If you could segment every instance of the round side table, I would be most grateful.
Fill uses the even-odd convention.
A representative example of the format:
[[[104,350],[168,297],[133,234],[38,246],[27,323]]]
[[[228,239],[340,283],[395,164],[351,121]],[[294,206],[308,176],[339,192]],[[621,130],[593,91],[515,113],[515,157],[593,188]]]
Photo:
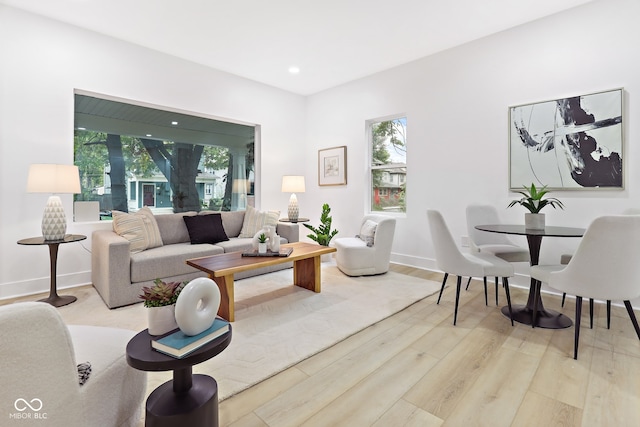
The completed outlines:
[[[57,260],[58,248],[60,244],[77,242],[88,238],[84,235],[66,234],[63,239],[57,240],[45,240],[43,236],[23,239],[19,240],[17,243],[21,245],[49,245],[50,261],[50,294],[47,298],[39,300],[39,301],[48,303],[56,307],[67,305],[77,300],[76,296],[59,296],[57,293]]]
[[[129,365],[136,369],[146,371],[164,371],[173,370],[173,380],[168,381],[156,388],[149,396],[146,403],[145,427],[200,426],[218,427],[218,402],[217,383],[213,377],[201,374],[192,375],[192,366],[212,358],[221,352],[229,345],[232,335],[232,329],[192,353],[180,359],[169,356],[155,350],[151,346],[151,340],[155,338],[148,334],[148,330],[144,330],[132,338],[127,345],[126,352],[126,358]]]

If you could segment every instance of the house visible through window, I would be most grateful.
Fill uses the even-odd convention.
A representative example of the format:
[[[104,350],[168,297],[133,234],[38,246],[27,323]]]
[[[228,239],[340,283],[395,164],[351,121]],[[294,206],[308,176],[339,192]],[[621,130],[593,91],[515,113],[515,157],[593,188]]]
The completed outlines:
[[[398,212],[406,213],[406,177],[407,173],[406,160],[406,132],[407,122],[405,116],[381,121],[368,121],[369,126],[370,148],[370,177],[371,193],[370,207],[371,211]]]
[[[255,186],[254,161],[256,126],[227,122],[209,118],[76,93],[75,98],[74,148],[75,164],[80,168],[81,194],[74,196],[77,201],[100,201],[101,219],[110,219],[110,210],[134,211],[148,205],[155,213],[212,210],[243,210],[252,199]],[[245,183],[241,189],[235,182]]]

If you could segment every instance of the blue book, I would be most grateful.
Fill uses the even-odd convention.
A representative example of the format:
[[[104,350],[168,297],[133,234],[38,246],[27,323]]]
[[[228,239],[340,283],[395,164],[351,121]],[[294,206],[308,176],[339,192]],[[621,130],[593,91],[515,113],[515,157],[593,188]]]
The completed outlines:
[[[214,339],[229,331],[229,322],[223,319],[216,318],[211,327],[197,335],[191,336],[185,334],[179,329],[163,337],[151,340],[152,348],[165,354],[178,358],[182,358],[196,350]]]

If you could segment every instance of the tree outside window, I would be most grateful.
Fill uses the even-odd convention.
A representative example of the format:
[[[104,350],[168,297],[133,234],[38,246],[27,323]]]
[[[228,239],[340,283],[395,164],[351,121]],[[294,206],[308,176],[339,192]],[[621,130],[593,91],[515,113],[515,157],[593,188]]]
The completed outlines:
[[[222,210],[242,210],[246,208],[247,195],[251,195],[254,187],[254,167],[255,127],[222,121],[76,94],[74,144],[75,164],[80,168],[81,194],[76,195],[75,201],[100,201],[101,219],[110,219],[110,210],[129,211],[149,206],[158,213],[169,212],[199,211],[203,209]],[[232,183],[240,181],[248,183],[240,189]]]
[[[406,116],[383,121],[375,121],[370,123],[371,162],[370,166],[371,188],[371,211],[398,212],[406,213],[406,177],[407,173],[406,160],[406,129],[407,125]]]

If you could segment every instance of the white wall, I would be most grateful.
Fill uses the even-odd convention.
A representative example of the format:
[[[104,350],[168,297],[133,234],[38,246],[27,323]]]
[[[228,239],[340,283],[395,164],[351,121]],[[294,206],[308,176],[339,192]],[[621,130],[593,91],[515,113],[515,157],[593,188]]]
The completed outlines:
[[[47,247],[16,245],[19,239],[41,235],[40,222],[47,194],[26,194],[27,167],[32,163],[73,163],[73,90],[80,89],[218,117],[259,124],[262,130],[261,151],[256,152],[261,188],[257,189],[257,205],[266,208],[286,211],[289,196],[280,192],[282,174],[301,172],[290,166],[302,163],[304,151],[293,152],[289,147],[299,145],[305,128],[305,98],[130,44],[0,5],[0,187],[2,191],[0,214],[0,298],[49,290],[49,259]],[[83,242],[61,245],[58,260],[58,288],[90,283],[90,234],[97,227],[110,227],[110,223],[98,225],[69,223],[68,232],[88,235],[89,239]],[[72,195],[62,195],[68,219],[72,214]]]
[[[45,248],[17,246],[16,240],[40,234],[40,218],[47,196],[25,193],[27,166],[34,162],[72,163],[73,89],[77,88],[262,125],[261,174],[262,188],[257,190],[263,208],[286,210],[288,195],[280,193],[281,174],[305,174],[308,190],[298,196],[302,214],[317,222],[323,202],[331,203],[335,226],[343,237],[357,234],[359,218],[365,213],[366,120],[404,112],[408,116],[409,162],[407,216],[398,220],[393,260],[433,269],[433,251],[426,221],[426,208],[443,210],[455,236],[466,235],[464,209],[470,202],[484,202],[506,207],[501,213],[505,221],[522,222],[523,208],[505,209],[514,195],[508,191],[507,162],[508,106],[625,87],[625,191],[587,191],[555,193],[565,202],[566,211],[548,210],[547,224],[585,227],[594,216],[640,206],[638,182],[638,102],[634,96],[640,86],[640,60],[637,55],[639,3],[635,0],[602,0],[305,98],[73,27],[0,6],[0,90],[0,204],[0,298],[48,289],[48,255]],[[317,149],[348,145],[348,185],[335,187],[317,186]],[[90,282],[90,254],[76,243],[60,246],[59,283],[62,287]],[[574,250],[577,239],[549,239],[543,241],[542,262],[557,262],[560,253]],[[94,225],[71,224],[68,231],[90,235]],[[71,196],[63,196],[66,210],[71,213]]]
[[[564,211],[548,209],[546,224],[585,227],[596,215],[621,212],[628,207],[640,207],[640,188],[638,184],[640,154],[636,147],[639,139],[637,94],[640,89],[640,58],[638,54],[640,3],[635,0],[599,1],[440,53],[400,67],[314,95],[309,98],[307,135],[310,150],[344,144],[348,145],[348,186],[332,188],[312,188],[315,198],[330,203],[333,208],[334,222],[341,235],[356,235],[368,188],[365,179],[366,159],[365,120],[404,112],[408,119],[408,175],[407,216],[398,220],[392,260],[433,269],[434,254],[426,221],[426,209],[431,208],[442,210],[455,237],[466,235],[465,206],[473,201],[497,205],[505,222],[523,223],[524,207],[505,209],[516,195],[508,191],[508,106],[625,87],[624,135],[625,191],[578,191],[553,193],[567,205]],[[573,250],[579,239],[546,238],[542,244],[541,262],[558,263],[560,253]]]

